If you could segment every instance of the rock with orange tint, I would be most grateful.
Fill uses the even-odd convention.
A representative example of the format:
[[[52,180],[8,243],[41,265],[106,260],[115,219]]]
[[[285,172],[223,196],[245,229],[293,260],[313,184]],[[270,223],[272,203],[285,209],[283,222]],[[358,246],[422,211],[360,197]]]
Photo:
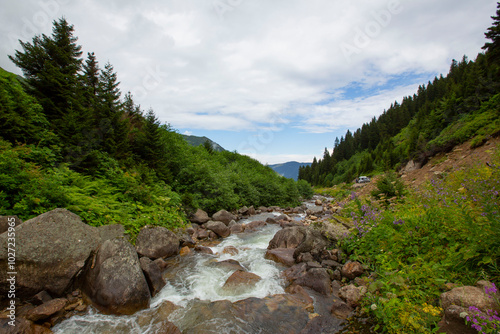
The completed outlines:
[[[225,254],[233,255],[237,255],[239,252],[237,248],[233,246],[228,246],[224,248],[222,253]]]
[[[189,247],[185,246],[186,247],[181,248],[179,252],[180,255],[183,256],[184,256],[190,253],[191,251]]]
[[[224,290],[234,292],[232,293],[238,294],[244,291],[253,287],[261,280],[261,277],[255,274],[241,270],[237,270],[227,279],[223,287]]]

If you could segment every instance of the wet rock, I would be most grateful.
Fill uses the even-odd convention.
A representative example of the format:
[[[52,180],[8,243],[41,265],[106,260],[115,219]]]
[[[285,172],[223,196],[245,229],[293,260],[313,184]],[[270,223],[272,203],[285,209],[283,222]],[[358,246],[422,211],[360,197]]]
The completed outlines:
[[[238,271],[238,270],[242,271],[246,271],[246,269],[237,261],[233,259],[229,259],[227,260],[215,262],[212,264],[218,267],[224,268],[231,271]]]
[[[306,306],[305,309],[309,312],[314,312],[314,299],[310,297],[310,296],[305,290],[302,286],[294,284],[288,287],[284,290],[288,293],[296,295],[297,297],[301,299]]]
[[[181,256],[184,256],[190,253],[191,251],[189,247],[185,246],[186,247],[182,247],[179,251],[179,255]]]
[[[360,276],[364,273],[364,269],[360,263],[356,261],[352,261],[354,262],[349,262],[344,265],[341,270],[341,272],[342,276],[352,280],[353,279]]]
[[[307,267],[306,263],[300,263],[295,265],[282,272],[281,276],[287,281],[292,282],[296,280],[300,277],[306,272],[307,268]]]
[[[236,220],[238,218],[226,210],[220,210],[212,216],[213,220],[223,222],[227,227],[232,220]]]
[[[244,228],[242,224],[235,224],[230,227],[231,234],[235,234],[242,233],[244,232]]]
[[[256,214],[256,210],[255,210],[254,206],[250,206],[247,212],[247,215],[251,216]]]
[[[275,248],[277,249],[273,249],[267,250],[266,255],[265,253],[265,258],[282,264],[286,266],[292,266],[296,263],[293,257],[294,249],[292,248]]]
[[[223,286],[223,290],[230,291],[236,294],[239,294],[246,290],[255,286],[261,279],[261,277],[255,274],[241,270],[237,270],[228,278]]]
[[[334,334],[339,332],[339,327],[338,320],[329,316],[326,316],[317,314],[313,317],[312,317],[304,329],[299,334],[319,334],[317,333],[326,334]]]
[[[259,206],[261,207],[258,207],[258,210],[262,212],[268,212],[268,208],[263,206]]]
[[[269,244],[268,249],[283,248],[296,248],[304,241],[306,233],[304,228],[298,227],[291,227],[283,229],[277,232]]]
[[[14,228],[21,224],[22,224],[22,220],[21,220],[15,215],[13,216],[0,216],[0,234],[1,234],[7,231],[9,227],[14,227]]]
[[[107,312],[119,314],[132,314],[137,311],[149,307],[150,293],[148,284],[140,266],[137,254],[133,247],[127,240],[119,239],[107,240],[101,245],[93,259],[87,264],[80,285],[82,291],[88,296],[95,306]]]
[[[244,206],[238,210],[238,213],[241,215],[247,215],[248,211],[249,210],[247,206]]]
[[[110,224],[112,225],[107,225],[99,226],[97,229],[99,233],[100,237],[101,243],[107,240],[116,238],[121,237],[129,238],[126,235],[124,226],[120,224]]]
[[[212,250],[208,247],[203,246],[199,245],[198,244],[195,248],[195,251],[198,252],[206,254],[212,255],[214,254]]]
[[[209,232],[209,238],[207,239],[211,240],[214,240],[218,238],[219,236],[214,232],[209,230],[208,234]]]
[[[320,199],[316,199],[315,204],[317,206],[322,206],[323,203],[322,202]]]
[[[196,230],[193,236],[193,238],[200,240],[204,240],[209,238],[209,231],[203,228],[200,228]]]
[[[223,249],[222,253],[225,254],[233,255],[233,256],[238,254],[239,252],[237,248],[233,246],[228,246]]]
[[[298,228],[303,230],[304,236],[304,240],[296,247],[294,254],[295,259],[302,253],[310,252],[314,257],[320,258],[318,257],[328,244],[328,241],[323,237],[319,231],[309,228]]]
[[[306,263],[307,264],[307,268],[309,269],[314,268],[322,268],[322,265],[319,263],[315,261],[311,261]]]
[[[136,240],[136,249],[138,254],[154,259],[170,257],[179,254],[179,238],[171,231],[163,227],[158,227],[146,226],[140,230]]]
[[[162,270],[168,267],[168,263],[164,260],[161,258],[159,258],[155,260],[152,262],[156,263],[156,264],[160,269],[161,270]]]
[[[295,280],[295,284],[303,286],[308,287],[324,295],[329,295],[331,292],[331,284],[330,277],[326,269],[322,268],[314,268],[307,271],[303,274],[297,279]]]
[[[485,293],[483,289],[477,287],[469,286],[465,286],[461,287],[455,288],[450,291],[443,293],[440,298],[443,309],[446,310],[449,306],[454,305],[458,305],[467,308],[474,306],[481,310],[485,310],[490,309],[499,311],[499,305],[495,303],[494,299],[488,297]]]
[[[64,298],[56,298],[58,299],[53,299],[41,305],[36,307],[29,311],[26,315],[26,319],[36,322],[37,321],[46,319],[60,311],[64,309],[67,304],[68,300]]]
[[[190,217],[190,221],[193,223],[200,224],[200,225],[204,224],[210,220],[210,218],[206,212],[200,209],[196,209],[198,210]]]
[[[155,296],[166,284],[162,277],[161,270],[157,263],[146,257],[142,257],[140,260],[140,265],[145,277],[148,284],[151,296]]]
[[[351,284],[351,285],[346,286],[342,287],[339,291],[339,296],[345,301],[352,307],[356,307],[358,306],[360,301],[366,293],[367,292],[367,288],[363,286],[364,287],[357,287]]]
[[[196,244],[197,243],[193,240],[192,235],[194,234],[194,230],[193,228],[191,235],[186,229],[186,232],[180,233],[177,234],[178,237],[180,242],[180,248],[187,247],[193,248]]]
[[[45,290],[54,296],[63,296],[70,286],[74,277],[84,266],[91,253],[98,247],[100,238],[97,229],[82,222],[78,216],[65,209],[55,209],[20,224],[16,229],[16,297],[28,298],[41,291]],[[7,241],[8,233],[3,233],[0,237],[0,268],[7,268]],[[6,296],[9,288],[7,284],[0,284],[0,296]],[[0,282],[6,282],[8,270],[0,270]]]
[[[346,319],[349,317],[353,310],[353,308],[346,303],[340,300],[336,300],[333,305],[331,310],[331,314],[336,317],[342,319]]]
[[[230,229],[223,222],[219,221],[210,221],[205,224],[205,226],[208,230],[212,231],[219,236],[223,238],[224,238],[228,237],[231,233]]]
[[[137,322],[140,327],[144,327],[150,324],[154,325],[158,323],[163,324],[173,312],[179,308],[173,303],[169,301],[164,301],[157,307],[144,311],[137,315]],[[155,330],[153,333],[157,333]],[[162,331],[158,333],[163,333]]]
[[[254,221],[244,225],[244,228],[245,232],[254,232],[258,230],[260,228],[268,224],[264,221]]]

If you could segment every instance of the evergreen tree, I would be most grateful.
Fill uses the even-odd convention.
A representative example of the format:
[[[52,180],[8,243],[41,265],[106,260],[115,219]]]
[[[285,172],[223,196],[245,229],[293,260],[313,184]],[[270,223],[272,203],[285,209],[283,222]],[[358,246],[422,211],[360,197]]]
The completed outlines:
[[[499,64],[500,62],[500,2],[498,2],[497,7],[496,16],[491,16],[494,21],[492,26],[488,28],[488,30],[485,34],[486,38],[491,41],[486,43],[482,48],[486,50],[486,54],[489,62]]]

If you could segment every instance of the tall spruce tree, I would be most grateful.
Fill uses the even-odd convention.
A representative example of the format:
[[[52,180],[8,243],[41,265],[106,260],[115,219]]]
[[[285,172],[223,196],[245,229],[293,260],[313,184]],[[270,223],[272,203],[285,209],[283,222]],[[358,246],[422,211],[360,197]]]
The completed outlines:
[[[482,48],[486,50],[486,54],[489,61],[493,63],[500,64],[500,2],[498,2],[497,7],[496,16],[491,17],[494,21],[492,26],[488,28],[487,32],[485,34],[486,38],[492,42],[487,42]]]

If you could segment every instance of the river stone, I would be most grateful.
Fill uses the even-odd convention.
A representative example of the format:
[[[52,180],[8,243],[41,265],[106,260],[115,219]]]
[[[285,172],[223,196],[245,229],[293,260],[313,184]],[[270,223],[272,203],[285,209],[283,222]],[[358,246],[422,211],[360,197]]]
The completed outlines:
[[[45,290],[55,297],[63,295],[69,288],[75,275],[84,267],[86,261],[99,244],[99,234],[96,228],[83,223],[77,215],[65,209],[55,209],[20,224],[16,229],[16,259],[15,268],[17,272],[16,279],[16,297],[28,298],[41,291]],[[0,296],[6,296],[8,289],[8,285],[4,283],[8,277],[6,268],[8,259],[7,243],[8,233],[3,233],[0,237],[0,268],[5,268],[0,271]]]
[[[338,318],[342,319],[346,319],[349,317],[353,310],[353,308],[346,303],[340,300],[336,300],[333,304],[331,310],[332,315]]]
[[[179,246],[180,244],[179,239],[175,233],[163,227],[158,227],[146,226],[140,230],[136,240],[136,251],[142,256],[146,256],[152,259],[156,259],[162,257],[164,258],[173,256],[179,254]]]
[[[223,249],[222,253],[225,254],[233,255],[233,256],[238,254],[239,252],[237,248],[233,246],[227,246]]]
[[[303,241],[295,248],[294,257],[296,260],[301,253],[311,253],[314,257],[318,258],[321,254],[324,249],[328,246],[328,242],[324,236],[317,230],[309,228],[304,228],[298,227],[303,231],[304,237]]]
[[[219,221],[223,222],[227,227],[232,220],[236,220],[238,218],[226,210],[221,210],[217,212],[212,216],[212,217],[214,221]]]
[[[297,279],[295,280],[295,284],[303,286],[308,287],[324,295],[329,295],[331,292],[331,285],[330,276],[325,268],[312,268],[307,271],[303,274]]]
[[[205,224],[205,226],[208,230],[212,231],[222,238],[224,238],[228,237],[231,233],[230,229],[223,222],[217,221],[210,221]]]
[[[205,254],[213,255],[214,254],[211,248],[199,245],[198,244],[195,248],[195,251],[198,252]]]
[[[26,319],[36,322],[36,321],[43,320],[48,318],[54,314],[64,309],[68,302],[68,300],[64,298],[56,298],[58,299],[53,299],[45,303],[30,310],[26,315]]]
[[[299,246],[303,241],[305,237],[305,232],[304,228],[300,227],[290,227],[281,230],[276,233],[272,239],[269,244],[268,249],[283,248],[295,248]]]
[[[255,286],[261,279],[261,277],[255,274],[241,270],[237,270],[228,278],[223,286],[223,290],[230,291],[235,294],[239,294],[250,288]]]
[[[265,257],[265,258],[282,264],[289,267],[294,265],[295,261],[293,257],[294,249],[292,248],[278,248],[274,249],[267,250]]]
[[[147,257],[141,257],[140,260],[140,265],[145,277],[148,284],[151,296],[155,296],[166,284],[162,277],[160,268],[156,262]]]
[[[364,273],[364,269],[360,262],[355,261],[354,261],[346,263],[342,268],[341,271],[342,276],[347,278],[351,280],[362,275]]]
[[[254,232],[258,230],[260,228],[268,224],[264,221],[253,221],[244,225],[244,231],[247,232]]]
[[[148,307],[150,299],[150,291],[145,277],[141,269],[138,256],[133,247],[129,242],[121,238],[105,241],[99,248],[96,255],[87,265],[81,281],[81,289],[92,301],[96,307],[106,312],[117,314],[132,314],[137,311]]]
[[[7,231],[9,227],[16,227],[22,223],[22,221],[15,215],[13,216],[0,216],[0,234],[1,234]],[[10,226],[9,223],[12,224],[12,222],[14,226]]]
[[[244,228],[242,224],[237,224],[230,226],[231,235],[232,234],[236,234],[244,232]]]
[[[208,215],[204,210],[198,209],[197,210],[190,219],[191,222],[194,223],[202,225],[203,224],[209,221],[210,219]]]
[[[245,271],[247,270],[237,261],[233,259],[229,259],[227,260],[215,262],[213,264],[214,266],[222,268],[225,268],[232,271],[238,271],[236,270]]]

